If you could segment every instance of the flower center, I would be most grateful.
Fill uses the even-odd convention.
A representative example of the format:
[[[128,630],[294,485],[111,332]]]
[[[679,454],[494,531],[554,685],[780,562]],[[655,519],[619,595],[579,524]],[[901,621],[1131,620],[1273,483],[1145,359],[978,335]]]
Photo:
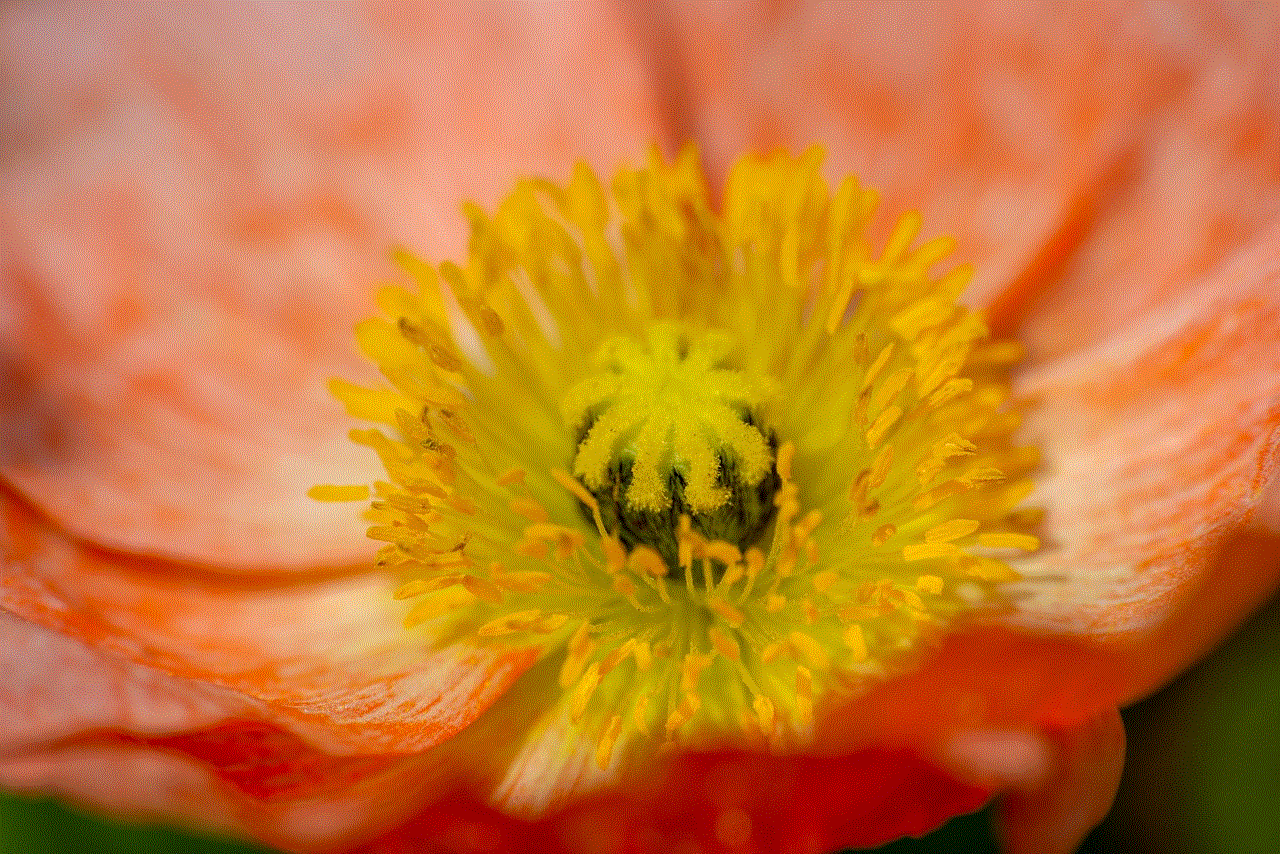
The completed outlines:
[[[534,733],[573,728],[594,742],[601,767],[675,741],[803,749],[817,709],[889,676],[960,613],[1006,605],[1003,583],[1018,577],[1007,560],[1038,547],[1035,512],[1019,507],[1031,488],[1037,453],[1014,443],[1019,413],[1010,401],[1009,370],[1019,348],[989,339],[983,322],[957,300],[971,273],[965,266],[933,274],[952,246],[945,237],[916,244],[920,218],[905,214],[879,251],[866,236],[878,197],[849,178],[832,192],[821,177],[819,152],[797,158],[744,159],[732,170],[720,209],[713,208],[695,157],[619,173],[607,189],[583,166],[566,186],[523,181],[491,217],[468,207],[473,233],[467,263],[430,266],[404,253],[399,259],[418,289],[387,288],[378,297],[387,317],[360,324],[356,338],[391,386],[371,390],[335,381],[332,389],[354,415],[383,425],[351,436],[377,452],[387,476],[372,486],[369,536],[384,542],[378,564],[404,578],[398,597],[413,601],[404,621],[425,643],[494,646],[541,659],[511,693]],[[326,500],[366,499],[370,488],[328,486],[311,493]]]
[[[707,539],[725,541],[744,549],[756,541],[775,513],[773,499],[779,484],[774,465],[776,438],[761,425],[763,408],[774,386],[732,366],[732,339],[723,333],[685,334],[669,323],[658,323],[649,331],[647,348],[626,336],[607,340],[595,360],[600,370],[571,387],[561,408],[580,438],[572,469],[596,499],[606,530],[614,532],[629,549],[642,544],[656,549],[670,567],[678,567],[678,527],[682,517],[689,517],[692,529]]]

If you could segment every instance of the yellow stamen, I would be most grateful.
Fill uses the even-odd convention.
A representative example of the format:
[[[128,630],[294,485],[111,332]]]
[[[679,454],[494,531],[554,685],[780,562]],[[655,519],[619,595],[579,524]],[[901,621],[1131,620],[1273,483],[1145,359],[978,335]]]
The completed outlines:
[[[982,525],[978,520],[966,519],[953,519],[928,529],[925,533],[924,538],[926,543],[945,543],[964,538],[975,532]]]
[[[1033,535],[1021,533],[988,533],[979,535],[979,544],[990,548],[1005,549],[1016,549],[1026,551],[1033,551],[1039,548],[1039,539]]]
[[[1036,514],[1019,507],[1039,458],[1013,441],[1020,414],[1010,403],[1009,368],[1020,348],[988,339],[984,323],[957,299],[972,270],[941,269],[952,240],[920,240],[920,216],[905,213],[879,250],[868,237],[878,196],[851,179],[829,189],[817,153],[744,159],[729,174],[720,204],[713,203],[694,154],[620,173],[607,185],[581,166],[567,185],[523,180],[492,214],[468,207],[473,232],[468,259],[433,267],[400,250],[394,256],[416,288],[388,287],[377,295],[385,316],[360,323],[356,340],[389,383],[373,390],[334,380],[330,388],[352,414],[377,426],[350,434],[381,460],[386,479],[369,486],[317,486],[309,493],[319,501],[368,501],[369,536],[381,542],[378,566],[399,576],[395,597],[410,600],[404,622],[427,644],[466,642],[542,656],[539,710],[567,717],[592,739],[601,768],[668,741],[721,745],[736,740],[777,750],[806,745],[817,708],[915,660],[909,655],[969,608],[1006,606],[1005,584],[1019,578],[1007,555],[1037,549]]]
[[[364,501],[368,499],[369,489],[367,485],[319,485],[311,487],[306,494],[313,499],[326,502],[337,502]]]

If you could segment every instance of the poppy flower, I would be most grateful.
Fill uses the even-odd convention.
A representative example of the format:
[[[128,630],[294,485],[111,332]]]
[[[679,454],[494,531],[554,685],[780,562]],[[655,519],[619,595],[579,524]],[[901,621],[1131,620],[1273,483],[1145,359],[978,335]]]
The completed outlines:
[[[1276,585],[1274,475],[1280,423],[1277,59],[1265,10],[803,7],[675,5],[660,13],[617,7],[427,7],[5,8],[3,422],[5,716],[0,785],[55,790],[113,811],[186,820],[296,850],[822,851],[922,832],[1004,790],[1009,849],[1066,852],[1108,808],[1124,742],[1115,709],[1160,685],[1228,630]],[[351,497],[373,483],[373,544],[358,505],[313,499]],[[378,291],[394,246],[413,286]],[[666,155],[606,182],[655,143]]]

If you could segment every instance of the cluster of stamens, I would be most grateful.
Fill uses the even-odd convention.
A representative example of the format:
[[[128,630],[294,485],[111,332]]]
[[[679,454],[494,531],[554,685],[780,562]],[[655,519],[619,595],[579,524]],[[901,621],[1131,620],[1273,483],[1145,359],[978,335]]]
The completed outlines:
[[[775,750],[806,741],[818,704],[852,693],[901,666],[909,653],[964,611],[1001,605],[1000,584],[1016,577],[1004,557],[1037,547],[1034,514],[1020,509],[1037,457],[1011,441],[1019,419],[1008,399],[1007,371],[1017,349],[987,341],[982,321],[955,301],[969,274],[963,267],[935,279],[930,272],[951,248],[945,238],[915,246],[919,220],[906,215],[877,257],[863,235],[877,199],[850,179],[830,194],[811,156],[742,162],[729,180],[722,213],[712,212],[692,157],[617,176],[610,196],[588,170],[579,169],[567,187],[522,183],[491,219],[471,209],[474,245],[466,267],[401,259],[422,290],[388,289],[381,301],[391,319],[363,323],[357,337],[393,386],[382,391],[335,383],[334,390],[354,414],[387,426],[352,434],[379,454],[389,479],[373,486],[370,536],[385,542],[379,563],[404,577],[398,596],[414,602],[405,620],[431,643],[468,643],[537,651],[559,667],[539,714],[567,719],[594,739],[601,768],[619,760],[620,749],[672,742],[753,742]],[[452,301],[485,350],[484,366],[463,355]],[[363,492],[323,486],[316,497],[350,500]]]

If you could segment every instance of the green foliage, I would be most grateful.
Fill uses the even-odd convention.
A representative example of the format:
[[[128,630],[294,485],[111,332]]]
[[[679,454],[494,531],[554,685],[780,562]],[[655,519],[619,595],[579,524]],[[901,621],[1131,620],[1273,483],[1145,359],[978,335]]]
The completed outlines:
[[[267,849],[228,841],[209,838],[154,825],[108,821],[46,798],[24,798],[0,793],[0,854],[143,854],[267,854]]]

